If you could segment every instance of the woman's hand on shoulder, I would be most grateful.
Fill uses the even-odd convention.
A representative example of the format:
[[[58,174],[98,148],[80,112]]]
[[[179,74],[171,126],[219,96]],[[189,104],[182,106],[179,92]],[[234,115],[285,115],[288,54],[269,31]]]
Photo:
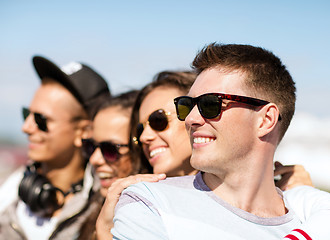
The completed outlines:
[[[283,190],[283,191],[291,189],[295,187],[305,185],[309,186],[313,186],[312,181],[310,175],[305,169],[302,165],[283,165],[279,162],[275,162],[275,165],[274,176],[281,175],[281,179],[276,182],[276,186]]]
[[[166,174],[138,174],[136,175],[132,175],[125,178],[121,178],[116,180],[108,189],[106,198],[97,220],[96,225],[96,231],[97,239],[113,239],[110,231],[113,226],[113,222],[114,214],[115,207],[123,190],[129,186],[143,181],[150,182],[157,182],[166,178]]]

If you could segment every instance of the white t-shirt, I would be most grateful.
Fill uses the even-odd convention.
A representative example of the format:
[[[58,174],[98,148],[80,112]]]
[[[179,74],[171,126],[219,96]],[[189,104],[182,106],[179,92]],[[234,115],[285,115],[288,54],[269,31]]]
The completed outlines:
[[[330,239],[330,193],[322,191],[312,187],[308,186],[300,186],[284,192],[284,196],[287,200],[302,222],[302,226],[298,229],[295,230],[290,233],[291,236],[288,236],[284,239],[303,240],[323,240]]]
[[[249,239],[253,240],[260,239],[274,240],[282,239],[293,229],[301,227],[301,222],[297,216],[284,199],[285,204],[288,209],[288,213],[282,216],[270,218],[262,218],[232,206],[224,201],[212,192],[204,182],[201,175],[203,174],[199,173],[195,176],[188,176],[171,178],[155,183],[139,183],[131,186],[124,191],[116,207],[114,221],[114,228],[112,229],[113,239],[165,239],[178,240],[187,239],[192,240],[209,239],[221,239],[230,240]],[[280,189],[278,194],[282,195]]]
[[[35,215],[31,212],[29,208],[23,201],[19,200],[16,212],[20,226],[21,226],[28,240],[34,240],[39,239],[37,240],[49,239],[50,236],[55,229],[58,220],[56,217],[48,218],[42,218]]]

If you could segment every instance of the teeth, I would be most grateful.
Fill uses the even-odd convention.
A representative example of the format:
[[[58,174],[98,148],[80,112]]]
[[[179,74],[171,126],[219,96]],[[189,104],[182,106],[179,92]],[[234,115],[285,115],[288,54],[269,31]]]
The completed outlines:
[[[202,137],[198,137],[193,139],[194,143],[204,143],[213,142],[214,140],[214,138]]]
[[[150,152],[150,158],[151,158],[160,153],[166,151],[166,148],[162,147],[163,148],[158,148],[153,150],[153,151]]]
[[[100,179],[111,178],[113,177],[113,174],[105,172],[98,172],[98,174],[97,172],[98,176]]]

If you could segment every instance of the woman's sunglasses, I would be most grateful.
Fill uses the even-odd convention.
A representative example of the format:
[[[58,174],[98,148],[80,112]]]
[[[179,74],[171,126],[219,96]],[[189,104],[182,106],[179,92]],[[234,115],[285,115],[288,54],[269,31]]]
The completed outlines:
[[[221,112],[222,106],[222,100],[225,99],[243,103],[255,106],[263,106],[268,104],[270,102],[254,98],[242,96],[228,94],[216,93],[207,93],[194,98],[187,96],[183,96],[175,98],[174,101],[176,108],[177,116],[179,120],[184,121],[185,119],[197,103],[198,109],[202,117],[208,119],[213,119],[219,116]],[[279,116],[279,120],[282,118]]]
[[[137,126],[137,136],[135,140],[139,140],[139,138],[141,135],[146,125],[149,124],[152,129],[157,131],[161,131],[165,130],[168,125],[168,118],[167,116],[171,114],[162,109],[158,109],[150,114],[148,118],[148,121],[144,123],[139,123]]]
[[[34,120],[37,125],[39,130],[46,132],[48,131],[47,124],[47,118],[43,115],[39,113],[34,112],[33,114],[34,116]],[[24,107],[22,109],[23,116],[24,122],[28,116],[32,113],[28,108]]]
[[[92,139],[90,138],[88,139],[82,139],[82,147],[84,152],[87,156],[89,158],[97,148],[100,148],[102,154],[104,158],[108,163],[112,163],[117,161],[122,154],[119,153],[119,149],[122,147],[128,147],[128,145],[126,144],[115,144],[110,141],[105,141],[98,143]]]

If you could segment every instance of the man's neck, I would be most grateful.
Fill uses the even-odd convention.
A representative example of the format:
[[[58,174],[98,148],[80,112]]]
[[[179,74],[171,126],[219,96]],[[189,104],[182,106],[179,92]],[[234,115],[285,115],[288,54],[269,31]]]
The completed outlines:
[[[229,174],[225,176],[219,176],[209,173],[203,173],[203,179],[206,185],[219,197],[231,205],[258,216],[261,217],[275,217],[284,215],[286,211],[283,201],[275,186],[272,174],[258,174],[257,170],[256,173],[250,173],[250,175],[243,173],[239,173]]]
[[[64,164],[61,166],[55,166],[51,163],[45,162],[43,162],[41,168],[42,172],[49,180],[54,186],[60,189],[64,192],[66,192],[70,190],[72,184],[76,183],[84,177],[84,172],[85,170],[83,164],[83,160],[81,156],[77,154],[78,155],[75,155]]]

